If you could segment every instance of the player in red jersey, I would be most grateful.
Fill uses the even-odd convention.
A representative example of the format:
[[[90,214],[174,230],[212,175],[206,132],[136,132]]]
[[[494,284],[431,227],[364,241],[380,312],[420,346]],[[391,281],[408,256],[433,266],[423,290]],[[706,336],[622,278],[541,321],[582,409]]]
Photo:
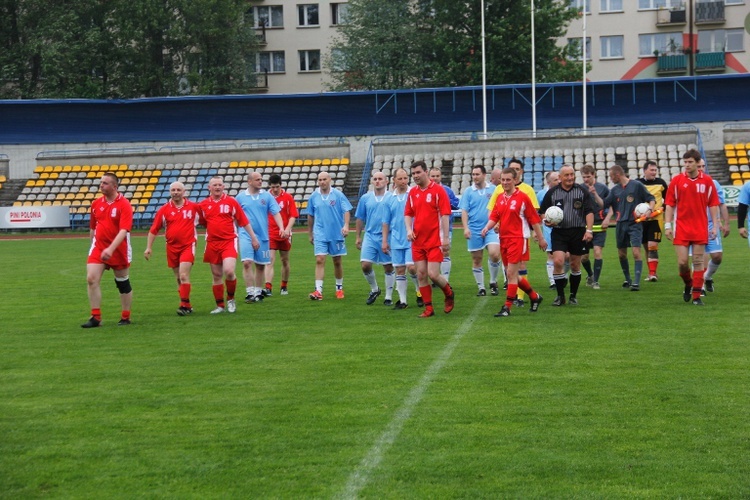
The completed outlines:
[[[500,181],[504,192],[498,196],[493,209],[490,214],[488,222],[481,232],[483,237],[498,224],[500,239],[501,255],[506,271],[508,284],[505,303],[495,317],[506,317],[510,315],[511,307],[517,299],[517,293],[518,287],[529,295],[531,301],[530,312],[536,312],[543,299],[541,295],[535,292],[524,275],[519,280],[520,263],[529,261],[529,225],[534,230],[540,249],[545,251],[547,247],[541,227],[541,219],[535,208],[531,199],[526,194],[516,187],[517,170],[511,168],[506,168],[502,170]]]
[[[442,290],[445,296],[444,313],[450,313],[454,306],[454,293],[449,283],[440,273],[440,266],[443,261],[443,252],[450,249],[449,226],[451,215],[451,206],[444,188],[430,179],[424,161],[416,161],[410,167],[416,187],[409,191],[404,213],[408,240],[412,243],[412,255],[417,272],[419,287],[426,307],[420,317],[427,317],[435,315],[432,303],[432,290],[428,281],[428,277]]]
[[[180,182],[173,182],[170,186],[170,193],[171,199],[158,210],[147,236],[147,244],[144,254],[146,261],[150,259],[152,252],[152,246],[161,228],[165,227],[166,250],[168,266],[172,269],[177,280],[180,303],[177,314],[181,316],[185,316],[193,312],[190,300],[190,293],[191,289],[190,274],[195,258],[195,249],[197,237],[196,226],[200,210],[199,205],[185,198],[185,185]]]
[[[285,230],[289,237],[284,239],[279,238],[279,229],[273,217],[269,215],[268,221],[269,227],[271,258],[271,264],[266,267],[265,288],[267,295],[271,295],[274,275],[274,267],[277,251],[280,257],[282,265],[281,274],[280,295],[288,295],[288,282],[290,274],[290,261],[289,254],[292,242],[292,229],[299,215],[293,196],[281,188],[281,177],[278,173],[269,176],[268,186],[269,192],[274,196],[281,210],[280,214]]]
[[[133,210],[128,200],[118,192],[119,180],[115,174],[108,172],[101,176],[99,189],[102,196],[91,203],[90,229],[91,243],[87,261],[87,288],[91,311],[91,318],[81,326],[85,328],[99,327],[101,323],[101,279],[105,270],[112,269],[115,277],[115,282],[120,294],[122,314],[118,325],[129,325],[132,300],[132,289],[129,278],[129,270],[132,254],[129,237],[133,218]]]
[[[245,213],[235,198],[231,197],[224,193],[224,184],[221,176],[213,176],[209,182],[209,197],[200,202],[200,224],[206,226],[206,245],[203,261],[210,264],[213,280],[213,293],[217,306],[210,314],[216,314],[224,312],[225,308],[224,291],[224,283],[227,291],[226,311],[233,314],[236,310],[236,303],[234,297],[236,291],[237,279],[235,270],[238,253],[238,238],[235,222],[246,230],[250,236],[253,249],[258,250],[260,244]]]
[[[693,305],[704,305],[700,297],[704,281],[703,275],[705,247],[709,240],[715,238],[717,229],[721,227],[719,223],[719,198],[712,178],[700,171],[698,166],[702,156],[696,149],[690,149],[683,154],[684,172],[672,178],[665,199],[665,236],[672,241],[677,255],[679,274],[685,284],[683,299],[687,303],[692,299]],[[690,274],[689,251],[692,244],[692,279]],[[710,213],[713,225],[709,231],[708,227],[707,207]]]

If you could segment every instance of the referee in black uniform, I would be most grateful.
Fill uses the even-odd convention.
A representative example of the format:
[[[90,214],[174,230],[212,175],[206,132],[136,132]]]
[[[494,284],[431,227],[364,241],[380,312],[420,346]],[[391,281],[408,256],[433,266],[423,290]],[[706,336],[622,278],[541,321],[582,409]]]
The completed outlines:
[[[566,253],[569,253],[570,271],[570,293],[568,301],[571,305],[578,305],[576,296],[581,280],[581,256],[587,253],[587,245],[593,238],[593,225],[595,209],[588,189],[575,182],[575,170],[570,164],[564,164],[559,173],[560,182],[557,186],[549,190],[545,196],[540,207],[540,213],[544,214],[547,209],[552,206],[560,207],[565,215],[561,223],[553,226],[551,240],[554,264],[554,280],[558,295],[551,305],[560,307],[566,303],[565,294],[565,288],[569,282],[565,272],[565,265]]]

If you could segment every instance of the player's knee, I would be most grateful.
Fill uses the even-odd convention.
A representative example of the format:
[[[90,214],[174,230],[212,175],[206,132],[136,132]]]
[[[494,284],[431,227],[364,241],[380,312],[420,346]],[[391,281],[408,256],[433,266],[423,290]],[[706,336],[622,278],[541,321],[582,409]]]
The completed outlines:
[[[120,294],[127,294],[132,291],[132,287],[129,279],[129,275],[124,277],[115,277],[115,283],[117,287]]]

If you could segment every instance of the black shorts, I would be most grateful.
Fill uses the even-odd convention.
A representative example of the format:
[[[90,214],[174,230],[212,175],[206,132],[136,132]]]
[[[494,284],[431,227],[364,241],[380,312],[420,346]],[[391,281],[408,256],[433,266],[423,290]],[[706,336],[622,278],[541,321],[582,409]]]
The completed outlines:
[[[662,228],[659,220],[657,219],[642,222],[643,228],[643,242],[661,242],[662,238]]]
[[[552,228],[551,244],[552,252],[560,251],[564,252],[568,252],[572,255],[580,256],[588,253],[587,245],[583,238],[585,236],[586,228],[582,227],[579,228]]]

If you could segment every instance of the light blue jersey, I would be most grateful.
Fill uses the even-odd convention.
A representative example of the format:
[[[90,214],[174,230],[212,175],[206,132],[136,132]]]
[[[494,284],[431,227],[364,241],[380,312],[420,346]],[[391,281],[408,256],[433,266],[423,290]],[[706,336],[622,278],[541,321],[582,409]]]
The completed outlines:
[[[717,193],[719,200],[720,206],[725,204],[725,196],[724,191],[718,181],[713,180]],[[713,229],[713,221],[711,217],[710,210],[711,209],[707,208],[708,222],[708,230]],[[721,231],[717,231],[717,235],[719,235]]]
[[[280,213],[280,208],[274,197],[267,190],[261,190],[255,195],[250,194],[247,189],[236,195],[236,199],[249,219],[254,232],[259,241],[269,241],[269,234],[268,221],[269,215],[274,215]],[[249,239],[249,236],[244,228],[240,228],[240,235]]]
[[[472,234],[479,234],[488,222],[489,218],[489,213],[486,207],[495,189],[494,185],[487,183],[485,187],[479,190],[474,184],[463,193],[462,197],[459,204],[460,209],[467,212],[468,218],[468,227]]]
[[[377,197],[372,190],[361,197],[356,210],[355,217],[365,222],[364,233],[375,239],[382,240],[382,224],[385,222],[388,215],[387,206],[392,195],[390,192],[386,191],[381,197]]]
[[[318,187],[309,198],[307,207],[308,215],[314,217],[313,236],[315,242],[332,242],[345,240],[341,232],[344,225],[344,214],[352,209],[352,205],[343,193],[336,189],[332,188],[328,194],[322,195]]]
[[[393,193],[389,199],[385,209],[384,219],[385,223],[389,225],[389,242],[391,249],[404,249],[411,248],[411,243],[408,241],[406,227],[404,219],[405,206],[408,198],[408,192],[401,194]]]

